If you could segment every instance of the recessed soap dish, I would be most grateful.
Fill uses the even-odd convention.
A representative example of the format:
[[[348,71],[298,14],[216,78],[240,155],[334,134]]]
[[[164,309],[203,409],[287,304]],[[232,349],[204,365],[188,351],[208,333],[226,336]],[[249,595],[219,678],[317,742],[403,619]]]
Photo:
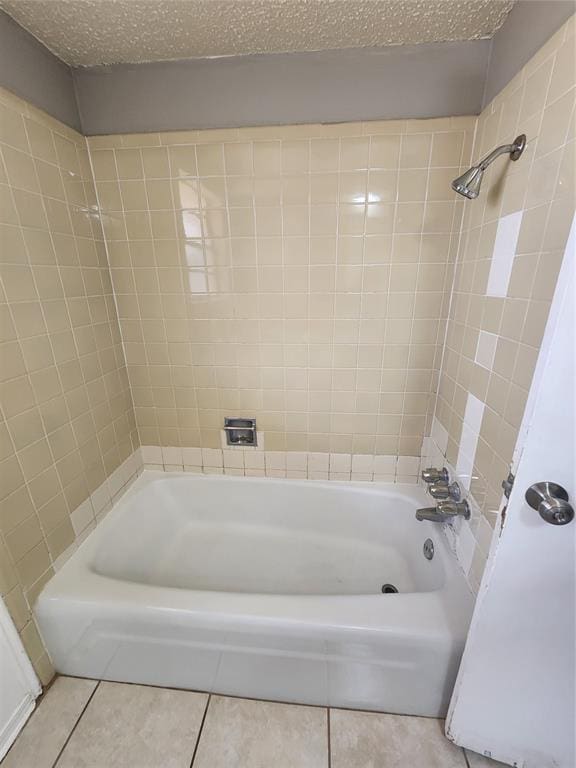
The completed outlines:
[[[226,436],[226,444],[230,446],[257,446],[256,418],[233,418],[225,417],[224,428]]]

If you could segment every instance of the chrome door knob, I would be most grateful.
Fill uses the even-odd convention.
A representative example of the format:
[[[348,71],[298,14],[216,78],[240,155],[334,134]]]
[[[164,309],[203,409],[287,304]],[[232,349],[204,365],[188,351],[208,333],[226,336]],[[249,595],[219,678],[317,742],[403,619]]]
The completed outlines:
[[[539,482],[529,487],[525,494],[525,499],[529,506],[539,512],[540,516],[547,522],[554,525],[565,525],[571,522],[574,517],[574,511],[572,506],[569,502],[569,497],[567,491],[561,486],[555,483],[547,482]]]

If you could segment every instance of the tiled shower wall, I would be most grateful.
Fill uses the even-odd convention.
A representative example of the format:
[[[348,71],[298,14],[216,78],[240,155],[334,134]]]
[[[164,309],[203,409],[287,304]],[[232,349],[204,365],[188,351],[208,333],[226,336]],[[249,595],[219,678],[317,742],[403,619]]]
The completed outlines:
[[[464,530],[466,542],[459,543],[463,560],[471,569],[471,582],[479,583],[502,497],[501,481],[507,477],[575,208],[575,129],[574,122],[576,74],[573,16],[514,78],[479,117],[474,157],[479,158],[496,146],[524,132],[528,139],[527,149],[517,162],[498,160],[486,173],[480,197],[466,206],[448,327],[436,415],[432,429],[431,460],[438,460],[438,451],[445,455],[477,502],[478,513]]]
[[[122,463],[132,455],[137,438],[118,323],[101,229],[97,215],[94,189],[85,138],[0,89],[0,312],[1,345],[0,350],[0,591],[40,678],[45,682],[51,677],[51,666],[31,617],[30,606],[62,557],[94,522],[130,470]]]
[[[469,160],[475,117],[427,120],[94,137],[89,142],[140,439],[147,446],[220,448],[224,416],[255,416],[267,451],[419,456],[437,376],[463,203],[455,199],[448,183]]]

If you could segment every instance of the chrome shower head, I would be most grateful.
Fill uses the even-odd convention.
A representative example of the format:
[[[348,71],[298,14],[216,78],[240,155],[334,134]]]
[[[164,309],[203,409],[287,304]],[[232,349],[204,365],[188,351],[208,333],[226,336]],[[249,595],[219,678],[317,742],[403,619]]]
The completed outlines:
[[[483,176],[484,171],[478,166],[474,166],[452,182],[452,189],[465,197],[469,199],[474,199],[478,197]]]
[[[502,145],[491,152],[476,165],[472,167],[452,182],[452,189],[458,193],[469,199],[474,199],[478,197],[484,172],[489,165],[499,156],[506,153],[510,154],[511,160],[516,161],[521,155],[524,150],[526,143],[526,136],[523,134],[516,138],[512,144]]]

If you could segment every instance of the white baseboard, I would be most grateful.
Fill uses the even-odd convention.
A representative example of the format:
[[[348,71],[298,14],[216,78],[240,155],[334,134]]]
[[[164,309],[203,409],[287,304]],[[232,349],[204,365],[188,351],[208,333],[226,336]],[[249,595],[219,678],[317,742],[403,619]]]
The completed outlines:
[[[0,733],[0,760],[2,760],[14,742],[30,716],[34,710],[36,705],[36,696],[29,694],[22,701],[7,723],[5,724]]]

